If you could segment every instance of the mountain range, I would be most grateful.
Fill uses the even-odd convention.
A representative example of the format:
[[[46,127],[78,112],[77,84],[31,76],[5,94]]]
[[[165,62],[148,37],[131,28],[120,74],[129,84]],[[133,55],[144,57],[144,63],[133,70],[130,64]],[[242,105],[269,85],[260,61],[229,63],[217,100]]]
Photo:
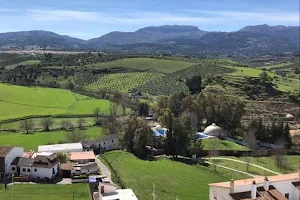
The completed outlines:
[[[0,50],[38,49],[69,50],[96,50],[136,52],[161,52],[173,54],[198,55],[216,54],[217,55],[229,54],[233,55],[238,54],[276,53],[299,52],[299,33],[300,31],[299,26],[271,26],[264,24],[265,25],[247,26],[237,31],[231,32],[210,32],[202,30],[194,26],[190,26],[168,25],[155,27],[153,26],[140,29],[134,32],[111,32],[100,37],[88,40],[84,40],[64,35],[60,35],[52,32],[39,30],[3,33],[0,33]]]

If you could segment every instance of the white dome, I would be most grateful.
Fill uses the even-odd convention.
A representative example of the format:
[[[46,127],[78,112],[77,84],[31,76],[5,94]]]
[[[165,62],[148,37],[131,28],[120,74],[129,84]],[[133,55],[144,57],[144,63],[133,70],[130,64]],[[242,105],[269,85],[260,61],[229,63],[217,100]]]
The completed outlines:
[[[287,118],[291,119],[291,118],[295,117],[293,115],[289,114],[287,114],[286,117]]]
[[[159,129],[163,127],[160,125],[158,125],[154,128]]]
[[[213,124],[205,128],[204,133],[211,136],[222,136],[222,129],[214,123]]]

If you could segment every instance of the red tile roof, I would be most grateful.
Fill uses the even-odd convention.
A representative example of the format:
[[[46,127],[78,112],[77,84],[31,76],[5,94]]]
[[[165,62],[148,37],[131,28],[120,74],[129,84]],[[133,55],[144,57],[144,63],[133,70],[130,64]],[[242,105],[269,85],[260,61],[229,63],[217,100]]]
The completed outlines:
[[[82,160],[94,160],[95,158],[94,152],[90,151],[86,151],[88,152],[74,152],[70,153],[70,159],[71,161]]]

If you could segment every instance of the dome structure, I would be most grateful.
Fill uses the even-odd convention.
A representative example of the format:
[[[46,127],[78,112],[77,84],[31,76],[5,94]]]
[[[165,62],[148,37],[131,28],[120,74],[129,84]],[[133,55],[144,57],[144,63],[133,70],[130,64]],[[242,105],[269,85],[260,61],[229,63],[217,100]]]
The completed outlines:
[[[204,134],[212,136],[216,136],[218,137],[223,136],[223,132],[221,128],[214,123],[213,124],[205,128],[204,133]]]

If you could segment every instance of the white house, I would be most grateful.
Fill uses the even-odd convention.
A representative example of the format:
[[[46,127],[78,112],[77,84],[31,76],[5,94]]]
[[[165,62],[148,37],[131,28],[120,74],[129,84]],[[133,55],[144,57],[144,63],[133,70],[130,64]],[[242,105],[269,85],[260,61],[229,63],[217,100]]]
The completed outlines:
[[[104,152],[106,151],[118,149],[120,148],[119,143],[119,138],[118,134],[110,134],[112,135],[107,135],[102,137],[98,139],[92,140],[87,141],[83,143],[84,145],[87,149],[92,148],[93,148],[100,151],[100,152]]]
[[[95,162],[96,157],[95,156],[94,152],[92,151],[88,151],[84,152],[71,152],[70,155],[70,161],[76,163],[83,164],[91,162]]]
[[[24,152],[23,148],[19,147],[7,146],[0,146],[0,175],[6,173],[12,173],[13,169],[12,171],[13,167],[12,168],[11,164],[16,157],[22,157]]]
[[[117,190],[116,187],[116,186],[109,184],[100,182],[99,185],[98,192],[95,192],[93,195],[93,199],[96,200],[139,200],[131,189],[121,189]]]
[[[64,144],[46,145],[44,145],[38,146],[38,151],[41,152],[60,152],[64,153],[75,152],[82,152],[83,150],[82,144],[80,143],[66,143]]]
[[[89,151],[85,152],[74,152],[70,153],[70,162],[72,162],[72,174],[74,175],[87,174],[94,173],[98,174],[99,173],[99,169],[97,164],[95,160],[96,158],[93,151]]]
[[[288,174],[272,176],[264,178],[265,177],[258,177],[250,179],[240,180],[233,181],[209,184],[210,188],[209,200],[238,200],[245,199],[254,200],[252,199],[263,200],[267,199],[270,200],[299,200],[300,196],[300,173],[294,173],[292,174]]]
[[[15,158],[11,165],[14,168],[13,173],[23,176],[28,176],[33,179],[54,179],[57,175],[59,173],[60,167],[60,162],[58,161],[56,153],[50,152],[44,152],[42,153],[37,153],[32,157],[19,157]]]

